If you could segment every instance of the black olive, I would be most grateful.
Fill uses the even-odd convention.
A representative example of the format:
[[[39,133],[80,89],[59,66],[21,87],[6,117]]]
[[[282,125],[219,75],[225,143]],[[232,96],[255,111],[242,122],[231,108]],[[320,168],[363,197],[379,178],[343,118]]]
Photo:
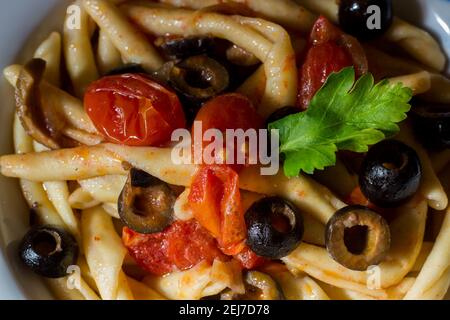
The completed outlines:
[[[393,9],[392,0],[341,0],[339,7],[339,19],[340,25],[345,32],[354,36],[361,40],[371,40],[385,33],[392,23],[393,19]],[[371,10],[376,7],[375,11]]]
[[[301,109],[291,106],[285,106],[287,107],[280,108],[270,115],[266,122],[266,126],[267,128],[269,124],[275,122],[284,118],[290,115],[296,114],[302,111],[301,110]]]
[[[244,275],[245,287],[245,294],[237,294],[230,290],[225,291],[221,295],[221,300],[284,300],[285,298],[279,285],[270,275],[257,271],[249,271]]]
[[[169,82],[174,89],[188,100],[196,102],[204,102],[218,95],[226,90],[229,85],[229,72],[219,63],[217,61],[206,56],[195,56],[186,59],[174,66],[170,71]]]
[[[349,206],[337,211],[328,222],[326,226],[326,233],[325,238],[327,251],[335,261],[351,270],[364,271],[370,266],[379,264],[385,258],[386,254],[390,247],[390,230],[388,225],[384,218],[368,208],[363,206]]]
[[[413,107],[411,113],[414,126],[414,130],[418,139],[422,142],[423,145],[432,150],[441,150],[446,148],[450,148],[450,106],[446,105],[442,105],[418,104]]]
[[[155,41],[155,45],[159,48],[169,57],[177,59],[181,59],[186,58],[192,56],[204,54],[208,53],[214,50],[215,44],[215,38],[210,37],[189,36],[191,37],[160,37]]]
[[[299,244],[303,235],[303,219],[298,209],[291,203],[279,197],[268,197],[255,202],[246,212],[245,217],[247,228],[247,244],[257,255],[272,259],[278,259],[287,255],[295,249]]]
[[[126,64],[126,65],[116,68],[110,71],[105,75],[107,76],[118,75],[127,74],[125,73],[138,74],[136,73],[146,74],[147,73],[140,64]]]
[[[36,273],[47,278],[59,278],[67,276],[67,270],[71,265],[75,265],[77,261],[79,250],[78,244],[73,236],[66,231],[58,227],[52,226],[35,226],[24,236],[19,248],[20,257],[24,264],[26,265]]]
[[[406,201],[416,193],[420,185],[422,173],[420,161],[417,154],[413,149],[401,142],[394,140],[385,140],[372,147],[367,154],[362,164],[359,179],[361,190],[366,197],[374,204],[380,207],[395,207],[400,205]]]
[[[119,197],[118,204],[118,209],[120,217],[123,223],[131,229],[142,234],[149,234],[161,232],[173,222],[173,207],[177,197],[168,184],[154,177],[143,171],[132,168],[126,183]]]

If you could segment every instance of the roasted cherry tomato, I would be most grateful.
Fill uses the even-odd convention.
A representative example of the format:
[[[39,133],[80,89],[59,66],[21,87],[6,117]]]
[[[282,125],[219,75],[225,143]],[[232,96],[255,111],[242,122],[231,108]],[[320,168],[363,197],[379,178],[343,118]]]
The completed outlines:
[[[345,49],[332,42],[326,42],[326,43],[315,45],[309,50],[304,64],[300,72],[299,77],[300,89],[299,87],[298,106],[306,110],[310,102],[316,93],[323,85],[330,74],[334,72],[338,72],[344,68],[352,64],[351,58]]]
[[[239,186],[239,178],[236,172],[227,166],[212,165],[201,167],[192,182],[189,197],[189,202],[194,214],[195,219],[213,235],[217,240],[223,252],[228,255],[234,255],[239,253],[243,250],[247,231],[245,223],[244,214],[241,205]]]
[[[335,26],[324,17],[320,17],[316,22],[310,36],[309,48],[302,66],[299,72],[299,90],[297,106],[303,109],[307,109],[308,105],[315,94],[322,86],[330,74],[334,72],[338,72],[345,67],[354,66],[358,76],[368,71],[368,63],[363,49],[356,39],[342,32],[339,28]]]
[[[195,121],[202,124],[202,137],[207,130],[212,129],[217,129],[224,134],[224,149],[225,147],[225,135],[226,129],[242,129],[245,131],[249,129],[258,129],[263,128],[264,124],[263,120],[257,113],[250,100],[246,97],[240,94],[233,93],[219,96],[209,101],[201,108],[196,117]],[[194,150],[201,150],[203,155],[203,149],[211,143],[200,139],[194,139]],[[243,164],[239,165],[238,160],[237,152],[235,151],[231,167],[237,171],[242,168]],[[223,162],[223,154],[214,154],[215,164]],[[235,150],[241,150],[240,147],[235,145]],[[195,126],[194,124],[193,135],[195,137]],[[209,163],[204,160],[203,163]]]
[[[163,275],[171,272],[190,269],[202,261],[207,261],[211,263],[216,259],[227,260],[226,256],[221,252],[217,246],[217,241],[196,221],[193,219],[188,221],[176,221],[163,232],[154,234],[139,234],[126,227],[123,230],[122,239],[130,254],[140,266],[149,272],[156,275]]]
[[[123,75],[108,76],[96,81],[89,86],[85,95],[84,102],[86,111],[96,127],[105,137],[110,142],[135,146],[160,146],[169,142],[173,130],[185,127],[185,119],[182,107],[176,94],[142,74],[121,74]]]

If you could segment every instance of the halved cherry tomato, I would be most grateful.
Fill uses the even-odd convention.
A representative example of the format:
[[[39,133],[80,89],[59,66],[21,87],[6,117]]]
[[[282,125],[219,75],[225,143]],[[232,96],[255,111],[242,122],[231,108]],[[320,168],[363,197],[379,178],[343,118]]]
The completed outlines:
[[[122,74],[124,75],[107,76],[91,84],[87,89],[84,100],[85,108],[89,116],[100,133],[104,135],[107,140],[114,143],[135,146],[160,146],[166,144],[170,139],[174,129],[186,127],[185,118],[181,104],[176,94],[142,74]]]
[[[217,241],[196,221],[194,219],[187,221],[176,221],[163,232],[154,234],[139,234],[126,227],[123,230],[122,241],[127,248],[130,254],[140,266],[149,272],[156,275],[163,275],[174,271],[190,269],[202,261],[207,261],[211,264],[216,258],[224,261],[228,258],[221,252],[217,246]]]
[[[211,165],[201,167],[195,176],[191,185],[191,190],[189,196],[189,203],[194,214],[195,219],[213,235],[217,240],[222,251],[228,255],[234,255],[240,253],[243,249],[247,233],[243,211],[241,205],[239,186],[239,178],[236,172],[227,166],[221,165]]]
[[[363,48],[356,39],[344,33],[321,15],[314,25],[310,36],[309,47],[303,64],[299,72],[299,91],[297,105],[304,110],[308,107],[311,100],[316,93],[322,86],[331,73],[340,71],[345,67],[354,65],[357,77],[368,71],[368,63]]]
[[[251,101],[246,97],[240,94],[234,93],[219,96],[206,103],[199,111],[194,121],[202,122],[202,137],[205,132],[210,129],[217,129],[224,134],[226,132],[226,129],[242,129],[245,131],[249,129],[259,129],[263,127],[263,120],[257,113]],[[193,135],[194,139],[193,144],[194,150],[199,150],[203,153],[203,149],[211,143],[202,139],[196,139],[195,128]],[[237,164],[237,151],[240,146],[235,145],[235,149],[232,168],[238,171],[244,166]],[[223,154],[213,154],[214,158],[217,159],[216,164],[223,158]],[[224,148],[226,143],[224,135]],[[202,163],[209,163],[204,161]]]

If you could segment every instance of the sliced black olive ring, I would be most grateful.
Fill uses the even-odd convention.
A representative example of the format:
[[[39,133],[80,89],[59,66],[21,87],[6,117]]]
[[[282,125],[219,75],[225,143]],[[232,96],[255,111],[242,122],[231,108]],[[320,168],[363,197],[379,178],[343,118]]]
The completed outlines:
[[[188,57],[208,53],[214,49],[215,45],[215,40],[213,37],[201,36],[191,36],[189,37],[160,37],[155,41],[155,45],[159,48],[168,56],[177,59],[187,58]]]
[[[395,207],[400,205],[413,196],[417,191],[420,185],[422,174],[421,164],[417,153],[411,148],[400,141],[392,140],[385,140],[372,147],[367,154],[363,162],[360,170],[359,181],[362,192],[372,203],[380,207]]]
[[[20,245],[19,250],[20,257],[23,263],[39,275],[49,278],[59,278],[67,276],[67,270],[71,265],[75,265],[77,261],[79,249],[77,242],[73,236],[61,228],[53,226],[38,226],[31,229],[24,237]]]
[[[245,275],[244,279],[245,283],[245,294],[241,294],[241,295],[234,293],[230,290],[225,292],[221,294],[221,300],[284,300],[284,296],[277,282],[270,276],[264,273],[257,271],[248,271]]]
[[[303,219],[298,209],[291,203],[279,197],[268,197],[255,202],[246,212],[245,217],[247,228],[247,244],[257,255],[272,259],[279,259],[287,255],[295,249],[299,244],[302,238],[304,229],[303,223]]]
[[[226,90],[229,85],[229,74],[225,67],[216,61],[206,56],[193,56],[175,65],[171,70],[169,77],[169,82],[174,89],[190,101],[199,102],[204,102],[218,95]]]
[[[326,227],[326,247],[328,252],[334,260],[348,269],[360,271],[365,271],[370,266],[379,264],[385,258],[386,254],[390,247],[390,230],[388,225],[384,218],[366,207],[362,206],[350,206],[337,211],[329,221]]]
[[[149,234],[161,232],[173,222],[173,207],[177,197],[168,184],[142,171],[132,168],[126,183],[119,198],[118,205],[118,209],[120,217],[123,223],[136,232],[144,234]]]

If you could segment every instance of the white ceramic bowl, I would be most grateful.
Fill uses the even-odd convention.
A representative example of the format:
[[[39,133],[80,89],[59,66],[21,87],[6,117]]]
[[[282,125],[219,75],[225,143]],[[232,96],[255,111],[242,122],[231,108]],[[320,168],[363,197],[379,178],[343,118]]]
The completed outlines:
[[[41,280],[26,270],[18,263],[16,247],[18,241],[28,229],[27,210],[16,180],[0,177],[0,299],[48,299],[52,296],[44,286]],[[57,0],[16,0],[3,3],[3,7],[0,11],[0,70],[12,63],[18,62],[23,63],[40,42],[53,30],[60,30],[67,1]],[[450,0],[394,0],[398,15],[416,24],[424,26],[438,37],[450,57]],[[3,78],[0,82],[0,154],[7,154],[12,152],[12,124],[14,104],[13,99],[13,91]],[[450,75],[450,67],[446,70]]]

